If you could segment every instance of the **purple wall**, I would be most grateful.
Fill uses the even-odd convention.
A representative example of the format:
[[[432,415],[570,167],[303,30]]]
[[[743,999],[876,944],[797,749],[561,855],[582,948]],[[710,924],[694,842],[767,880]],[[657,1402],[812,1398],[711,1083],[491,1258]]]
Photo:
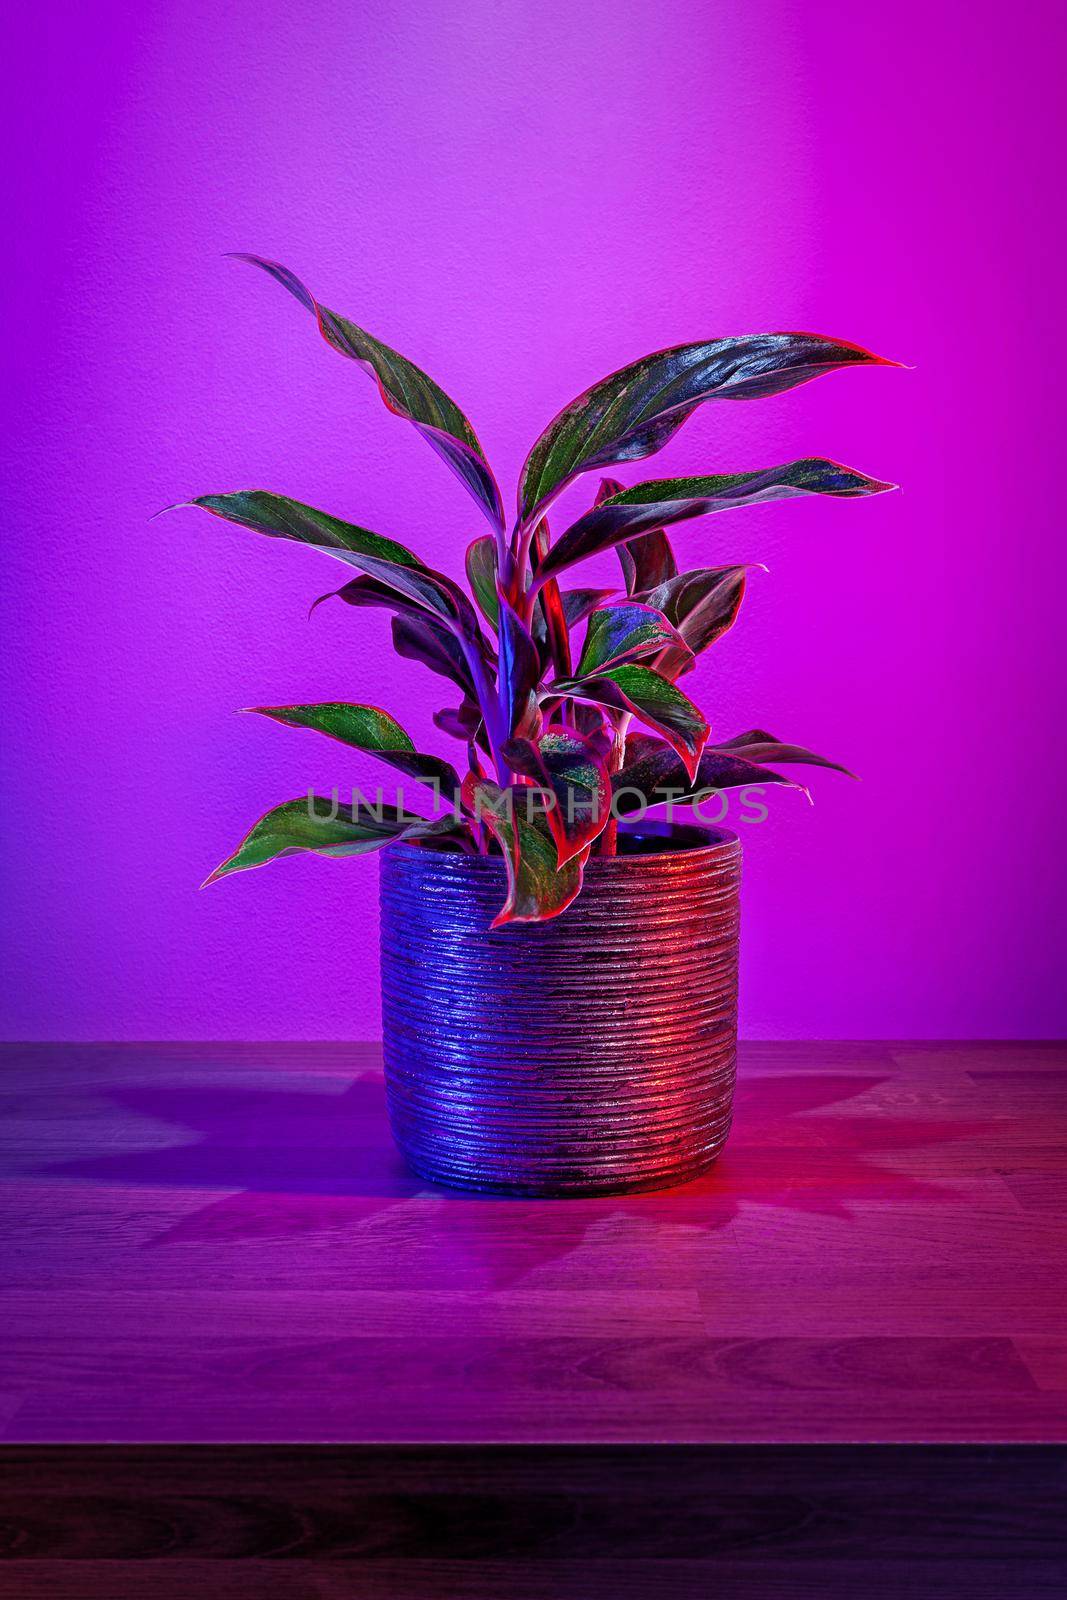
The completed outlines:
[[[1061,29],[1058,7],[1001,9],[903,0],[889,9],[753,0],[502,0],[370,4],[365,0],[139,0],[138,5],[29,7],[3,99],[5,146],[18,160],[5,198],[10,380],[4,387],[6,1036],[13,1037],[363,1037],[377,1032],[375,863],[289,860],[198,894],[195,886],[267,806],[315,786],[374,780],[374,766],[323,740],[231,714],[239,705],[347,697],[385,704],[421,737],[448,693],[418,666],[390,662],[386,618],[307,603],[342,577],[335,564],[187,512],[149,523],[155,509],[195,493],[258,486],[290,493],[404,540],[453,573],[480,520],[446,470],[274,285],[220,255],[250,249],[290,263],[318,294],[424,364],[467,408],[510,495],[527,445],[560,406],[592,380],[654,347],[736,331],[804,327],[858,340],[917,369],[847,373],[762,405],[704,408],[660,457],[626,472],[627,480],[828,454],[905,486],[871,503],[789,504],[689,524],[676,541],[688,561],[761,560],[741,623],[694,680],[722,737],[757,723],[840,757],[865,781],[815,775],[816,805],[776,795],[769,824],[748,828],[743,1031],[756,1037],[1049,1035],[1063,1033],[1062,622],[1064,574],[1053,386],[1059,376]]]

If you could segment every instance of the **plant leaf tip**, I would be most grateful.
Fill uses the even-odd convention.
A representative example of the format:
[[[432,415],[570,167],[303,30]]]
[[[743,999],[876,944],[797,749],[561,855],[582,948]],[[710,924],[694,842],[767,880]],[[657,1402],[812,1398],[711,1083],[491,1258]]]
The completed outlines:
[[[895,492],[900,489],[900,485],[891,481],[883,480],[864,474],[867,484],[866,490],[861,492],[861,496],[864,492],[868,495],[878,495],[891,492]]]

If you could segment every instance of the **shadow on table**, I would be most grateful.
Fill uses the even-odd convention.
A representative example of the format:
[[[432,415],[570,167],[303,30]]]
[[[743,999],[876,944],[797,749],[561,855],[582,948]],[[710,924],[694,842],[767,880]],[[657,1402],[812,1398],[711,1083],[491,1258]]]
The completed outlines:
[[[739,1085],[733,1132],[717,1166],[690,1184],[652,1194],[544,1202],[476,1195],[430,1186],[407,1171],[390,1138],[380,1077],[360,1077],[341,1093],[282,1088],[181,1083],[116,1084],[103,1091],[124,1112],[170,1125],[155,1145],[88,1156],[49,1167],[50,1173],[97,1183],[218,1192],[150,1242],[154,1246],[206,1240],[274,1239],[397,1222],[397,1249],[415,1249],[420,1226],[448,1244],[448,1256],[479,1259],[490,1282],[499,1287],[579,1248],[592,1228],[627,1220],[705,1233],[726,1227],[745,1206],[756,1205],[847,1219],[855,1206],[868,1203],[903,1204],[958,1198],[952,1190],[908,1171],[908,1152],[975,1135],[981,1124],[896,1115],[877,1103],[883,1075],[845,1072],[752,1075]],[[176,1127],[196,1136],[171,1143]]]

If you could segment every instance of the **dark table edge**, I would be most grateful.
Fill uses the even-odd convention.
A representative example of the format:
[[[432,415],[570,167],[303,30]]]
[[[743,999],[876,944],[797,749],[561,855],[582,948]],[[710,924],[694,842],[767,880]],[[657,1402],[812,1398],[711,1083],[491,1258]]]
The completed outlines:
[[[389,1562],[398,1560],[563,1562],[609,1560],[837,1561],[875,1556],[887,1561],[1025,1560],[1067,1565],[1067,1444],[810,1444],[619,1445],[53,1444],[0,1446],[0,1561],[223,1561]]]

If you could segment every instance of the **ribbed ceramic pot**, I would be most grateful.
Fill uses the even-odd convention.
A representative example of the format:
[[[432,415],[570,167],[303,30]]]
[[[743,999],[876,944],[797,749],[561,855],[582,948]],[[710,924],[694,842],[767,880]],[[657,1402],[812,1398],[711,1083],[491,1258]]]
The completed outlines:
[[[558,1196],[660,1188],[691,1178],[713,1162],[728,1135],[735,1077],[740,843],[731,832],[677,825],[645,824],[620,830],[618,856],[590,858],[581,895],[563,914],[548,923],[489,928],[505,897],[505,868],[500,856],[476,857],[410,843],[394,845],[380,855],[384,1061],[390,1121],[397,1144],[415,1173],[437,1182],[485,1191]]]

